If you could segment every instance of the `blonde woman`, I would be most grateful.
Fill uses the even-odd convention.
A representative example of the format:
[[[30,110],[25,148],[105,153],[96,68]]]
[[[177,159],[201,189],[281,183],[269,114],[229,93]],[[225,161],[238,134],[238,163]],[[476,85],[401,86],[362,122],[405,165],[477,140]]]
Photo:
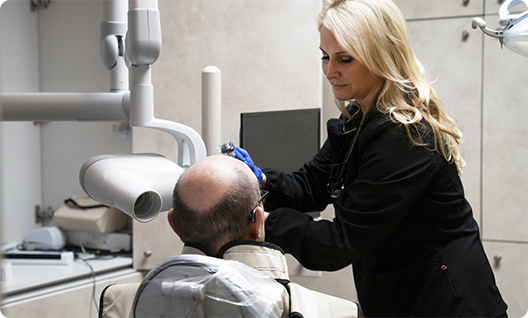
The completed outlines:
[[[390,0],[331,0],[326,2],[318,20],[321,40],[322,66],[343,115],[328,122],[328,139],[318,153],[298,171],[289,174],[270,168],[260,171],[253,163],[245,150],[236,147],[237,157],[247,163],[262,180],[261,186],[271,192],[264,206],[270,212],[265,224],[266,240],[279,245],[309,269],[334,271],[352,264],[359,302],[366,317],[506,317],[507,306],[502,299],[481,242],[470,204],[466,201],[460,175],[465,162],[457,148],[463,136],[451,118],[447,116],[435,91],[426,80],[423,67],[415,56],[402,14]],[[335,220],[314,222],[305,212],[324,210],[328,204],[334,204]]]

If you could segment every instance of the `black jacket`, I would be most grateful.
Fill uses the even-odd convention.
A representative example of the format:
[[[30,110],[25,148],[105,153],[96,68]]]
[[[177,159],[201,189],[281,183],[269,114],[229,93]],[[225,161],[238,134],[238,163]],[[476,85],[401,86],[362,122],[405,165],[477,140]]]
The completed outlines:
[[[403,126],[393,122],[384,115],[373,111],[368,113],[361,126],[361,114],[345,124],[343,133],[343,119],[333,119],[328,122],[328,139],[318,153],[298,171],[287,174],[272,168],[264,169],[267,179],[266,189],[271,191],[265,206],[270,213],[266,223],[266,240],[279,245],[294,256],[308,269],[333,271],[353,263],[354,278],[360,304],[366,317],[455,317],[459,316],[486,317],[504,314],[507,308],[496,286],[493,273],[483,249],[477,224],[473,217],[471,207],[465,198],[462,184],[455,165],[449,163],[433,149],[432,142],[426,147],[412,146]],[[331,222],[326,220],[316,221],[303,212],[321,211],[331,202],[335,208],[335,219]],[[339,187],[340,171],[345,186],[337,199],[331,199],[330,191]],[[346,160],[352,142],[354,144],[348,160]]]

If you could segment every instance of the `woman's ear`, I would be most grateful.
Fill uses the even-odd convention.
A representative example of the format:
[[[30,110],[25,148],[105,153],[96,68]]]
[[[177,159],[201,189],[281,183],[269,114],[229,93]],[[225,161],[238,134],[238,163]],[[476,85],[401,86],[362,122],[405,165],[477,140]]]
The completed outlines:
[[[169,224],[175,233],[179,236],[180,236],[179,232],[174,220],[174,210],[172,208],[168,211],[167,215]]]

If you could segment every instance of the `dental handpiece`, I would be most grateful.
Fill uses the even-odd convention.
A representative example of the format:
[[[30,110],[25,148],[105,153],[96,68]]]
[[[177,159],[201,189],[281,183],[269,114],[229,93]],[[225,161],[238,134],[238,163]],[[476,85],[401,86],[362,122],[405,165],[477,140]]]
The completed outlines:
[[[232,157],[235,157],[235,152],[234,154],[235,149],[235,145],[233,141],[230,140],[224,143],[219,146],[220,150],[221,153]]]

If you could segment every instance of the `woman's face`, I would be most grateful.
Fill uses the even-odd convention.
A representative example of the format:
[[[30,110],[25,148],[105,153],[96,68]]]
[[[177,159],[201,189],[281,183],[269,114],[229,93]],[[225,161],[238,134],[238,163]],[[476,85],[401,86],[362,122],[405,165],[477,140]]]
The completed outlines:
[[[335,97],[339,100],[344,101],[354,99],[361,105],[363,112],[367,111],[372,107],[383,82],[381,78],[373,74],[362,64],[354,59],[340,46],[332,33],[323,26],[320,33],[320,48],[323,54],[322,61],[322,68],[325,75],[332,87]]]

